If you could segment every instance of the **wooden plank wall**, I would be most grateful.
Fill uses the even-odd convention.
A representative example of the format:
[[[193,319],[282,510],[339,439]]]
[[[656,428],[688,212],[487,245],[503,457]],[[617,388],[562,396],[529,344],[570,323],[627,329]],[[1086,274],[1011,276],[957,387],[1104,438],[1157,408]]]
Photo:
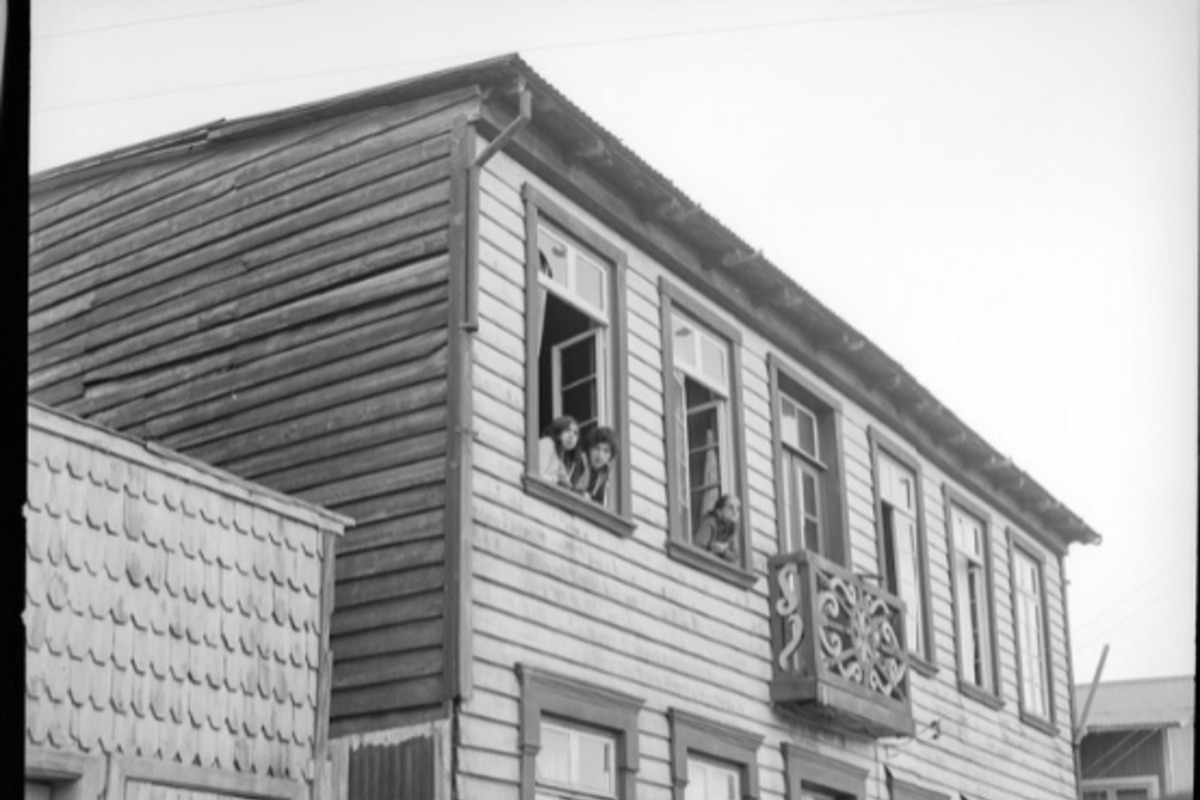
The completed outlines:
[[[915,714],[918,725],[942,719],[942,737],[895,748],[815,730],[774,712],[769,701],[770,655],[766,577],[745,591],[672,560],[666,555],[666,485],[658,280],[664,269],[502,154],[490,162],[482,180],[481,214],[480,329],[473,342],[475,396],[474,543],[474,694],[462,710],[458,784],[462,798],[516,799],[519,785],[518,710],[520,695],[513,665],[522,662],[646,699],[640,718],[639,800],[666,800],[671,797],[668,709],[674,706],[766,737],[758,753],[762,798],[783,798],[785,789],[781,743],[788,740],[871,771],[869,797],[886,798],[885,763],[897,774],[941,792],[995,800],[1045,800],[1075,797],[1068,733],[1050,737],[1022,724],[1016,714],[1016,675],[1003,518],[992,515],[1005,709],[995,712],[957,692],[948,558],[940,488],[946,477],[926,461],[923,466],[938,658],[943,666],[933,679],[914,678]],[[625,540],[523,493],[520,480],[524,466],[523,228],[520,186],[529,179],[628,253],[629,399],[632,434],[621,453],[632,465],[634,536]],[[754,567],[764,577],[767,558],[777,551],[766,342],[747,330],[742,354]],[[853,566],[859,571],[877,572],[867,427],[875,422],[846,399],[843,422]],[[1061,720],[1067,716],[1068,693],[1061,581],[1053,558],[1047,564],[1054,652],[1055,700]]]
[[[35,398],[346,514],[358,522],[339,547],[333,641],[335,657],[332,734],[402,721],[409,712],[429,713],[443,700],[443,526],[445,501],[450,120],[474,107],[474,91],[463,90],[401,106],[360,111],[244,140],[214,143],[196,153],[33,194],[31,201],[29,388]]]

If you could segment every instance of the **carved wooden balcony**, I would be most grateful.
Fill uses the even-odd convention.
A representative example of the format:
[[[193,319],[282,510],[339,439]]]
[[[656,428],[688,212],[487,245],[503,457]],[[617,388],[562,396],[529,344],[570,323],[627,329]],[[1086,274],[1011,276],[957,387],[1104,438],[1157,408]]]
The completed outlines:
[[[842,567],[811,552],[801,551],[774,556],[769,560],[772,651],[774,673],[770,691],[773,702],[837,728],[872,738],[907,735],[914,733],[903,622],[905,613],[903,601],[877,586],[857,577]]]

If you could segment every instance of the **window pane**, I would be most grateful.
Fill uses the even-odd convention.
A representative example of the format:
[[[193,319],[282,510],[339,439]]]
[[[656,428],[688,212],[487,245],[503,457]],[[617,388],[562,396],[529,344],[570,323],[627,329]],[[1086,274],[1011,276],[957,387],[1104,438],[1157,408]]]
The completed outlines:
[[[810,410],[785,395],[781,400],[781,440],[788,445],[799,450],[814,459],[820,459],[820,451],[816,417]]]
[[[543,260],[539,267],[544,274],[548,274],[556,283],[566,286],[568,278],[568,249],[564,241],[544,227],[539,227],[539,250]]]
[[[1100,790],[1099,791],[1093,790],[1084,791],[1083,796],[1083,800],[1107,800],[1107,795],[1106,791]]]
[[[570,778],[569,757],[569,735],[566,730],[554,727],[543,725],[541,731],[541,747],[537,759],[537,768],[538,780],[562,784],[568,783]]]
[[[697,359],[697,333],[691,325],[682,319],[676,318],[673,321],[673,346],[674,360],[677,365],[688,367],[694,370],[698,368]]]
[[[780,438],[785,443],[793,445],[799,441],[798,422],[798,412],[795,404],[784,396],[780,402],[781,413],[780,428]]]
[[[803,491],[805,515],[814,518],[819,516],[818,507],[817,478],[812,472],[805,470],[803,474]]]
[[[568,386],[584,378],[594,376],[596,371],[595,337],[589,337],[582,340],[566,346],[561,349],[561,357],[562,385]]]
[[[718,387],[724,388],[727,386],[727,354],[725,348],[708,336],[702,336],[700,340],[701,364],[701,374]]]
[[[606,793],[612,789],[612,742],[596,737],[581,735],[579,739],[579,750],[578,785],[597,792]]]
[[[688,758],[688,781],[685,793],[685,800],[740,800],[740,777],[737,770],[724,765]]]
[[[1117,789],[1116,794],[1117,800],[1146,800],[1149,796],[1149,789],[1139,788],[1137,789]]]
[[[604,285],[605,287],[605,272],[602,266],[581,252],[577,251],[576,264],[576,283],[575,290],[583,300],[601,310],[606,310]]]

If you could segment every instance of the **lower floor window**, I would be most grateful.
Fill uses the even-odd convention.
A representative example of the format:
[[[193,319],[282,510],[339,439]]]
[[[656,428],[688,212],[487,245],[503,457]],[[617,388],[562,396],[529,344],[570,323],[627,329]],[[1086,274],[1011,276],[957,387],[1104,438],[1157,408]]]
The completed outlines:
[[[568,724],[543,720],[541,727],[541,747],[537,759],[537,797],[557,800],[561,798],[616,798],[615,761],[615,737]]]
[[[739,771],[735,766],[722,764],[704,759],[688,758],[688,783],[686,789],[685,800],[737,800],[741,797]]]

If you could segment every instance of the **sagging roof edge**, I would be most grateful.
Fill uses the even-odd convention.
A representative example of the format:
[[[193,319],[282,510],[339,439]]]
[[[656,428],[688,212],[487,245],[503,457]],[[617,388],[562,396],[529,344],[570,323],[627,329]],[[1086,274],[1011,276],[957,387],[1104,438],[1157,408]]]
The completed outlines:
[[[172,450],[105,427],[34,400],[29,400],[27,406],[27,428],[40,430],[87,446],[151,469],[165,470],[169,464],[171,474],[183,481],[234,499],[259,505],[274,513],[314,527],[321,531],[340,536],[356,522],[351,518],[294,496],[283,494]]]
[[[940,426],[956,430],[950,442],[926,425],[930,436],[969,464],[993,477],[988,483],[1018,487],[1026,502],[1013,498],[1019,509],[1033,516],[1063,543],[1099,544],[1102,537],[1010,459],[1000,453],[949,410],[897,362],[706,211],[534,71],[521,57],[513,53],[315,102],[235,120],[221,120],[78,161],[31,176],[31,192],[65,182],[83,180],[167,155],[189,152],[235,138],[256,135],[329,116],[404,101],[473,84],[485,89],[512,92],[516,77],[523,77],[537,100],[566,114],[601,145],[610,157],[634,168],[643,182],[650,183],[677,208],[686,209],[690,226],[702,229],[709,239],[719,238],[730,254],[744,254],[787,290],[805,314],[820,318],[823,327],[836,331],[847,345],[838,355],[859,374],[885,373],[892,377],[878,390],[899,408],[920,407],[926,416],[935,416]],[[588,167],[619,189],[626,189],[611,161],[590,162]],[[687,242],[687,230],[674,226],[671,232]],[[539,128],[537,112],[532,125]],[[728,273],[737,281],[736,270]]]

